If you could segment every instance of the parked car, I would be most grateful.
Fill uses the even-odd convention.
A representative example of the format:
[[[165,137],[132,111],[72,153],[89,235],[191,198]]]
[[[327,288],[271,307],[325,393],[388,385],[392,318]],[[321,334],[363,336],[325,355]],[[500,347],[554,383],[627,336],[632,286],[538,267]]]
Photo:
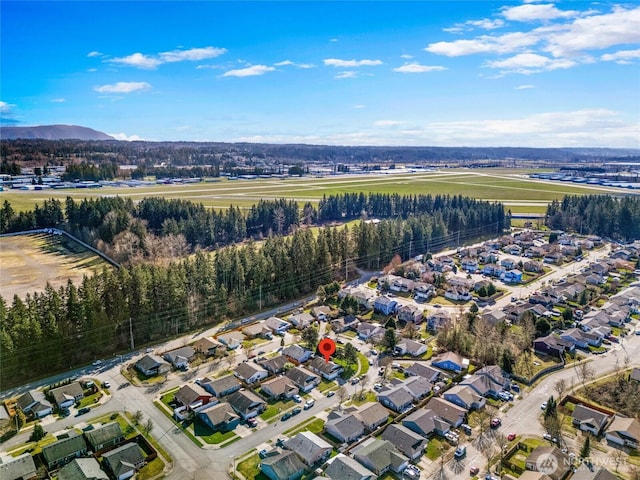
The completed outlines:
[[[383,386],[383,385],[379,383],[375,383],[373,388],[374,388],[375,391],[379,391],[382,390]]]
[[[326,397],[329,398],[335,395],[335,391],[332,390],[332,391],[327,392]]]
[[[470,425],[466,424],[462,424],[461,427],[464,432],[468,435],[471,435],[472,433],[472,429]]]
[[[547,407],[547,403],[546,401],[544,402],[540,405],[541,410],[545,410]]]
[[[302,401],[302,397],[300,395],[296,394],[291,398],[297,403],[301,403]]]
[[[461,446],[457,448],[454,454],[454,457],[457,459],[463,458],[466,454],[466,446]]]
[[[501,419],[496,417],[497,418],[493,418],[490,423],[491,428],[498,428],[501,424]]]
[[[513,441],[516,437],[516,434],[515,433],[511,433],[507,436],[507,440],[509,441]]]
[[[295,408],[291,411],[292,415],[296,415],[302,412],[302,408],[298,407]]]
[[[267,455],[267,451],[266,449],[262,449],[259,453],[259,458],[264,459]]]
[[[110,387],[110,382],[106,381],[104,381],[102,385],[104,387],[102,388],[109,389]]]
[[[251,417],[253,418],[248,418],[246,421],[247,425],[251,427],[256,427],[258,423],[256,418]]]
[[[350,383],[353,385],[357,384],[359,382],[359,378],[357,377],[353,377],[355,378],[352,378]]]
[[[475,466],[472,466],[470,469],[470,475],[473,476],[477,475],[479,472],[479,467]]]
[[[310,399],[306,401],[304,405],[304,409],[309,409],[313,407],[315,403],[315,401],[314,399]]]
[[[403,475],[413,479],[416,479],[420,477],[421,472],[417,466],[413,465],[408,465],[403,471]]]
[[[90,408],[86,407],[85,407],[78,409],[76,416],[80,416],[90,412]]]

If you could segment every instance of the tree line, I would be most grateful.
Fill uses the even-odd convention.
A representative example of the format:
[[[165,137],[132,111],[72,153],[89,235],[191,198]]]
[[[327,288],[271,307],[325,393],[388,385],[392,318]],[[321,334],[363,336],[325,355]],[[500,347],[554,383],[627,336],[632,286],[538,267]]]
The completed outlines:
[[[315,292],[320,286],[355,276],[355,264],[377,269],[399,254],[406,258],[421,252],[419,245],[444,245],[460,238],[460,231],[452,235],[444,219],[452,215],[424,215],[404,220],[398,217],[375,224],[361,222],[352,229],[345,227],[323,227],[316,233],[307,228],[298,228],[290,235],[271,235],[259,244],[250,239],[241,245],[231,245],[209,253],[199,250],[193,255],[165,264],[139,261],[118,269],[106,269],[76,285],[71,281],[56,290],[48,284],[43,292],[27,294],[23,299],[15,296],[10,303],[0,299],[0,381],[9,386],[85,364],[95,359],[129,350],[130,346],[148,344],[241,316]],[[131,217],[125,210],[135,207],[131,201],[114,197],[91,201],[67,200],[65,209],[55,200],[48,201],[38,212],[47,211],[58,227],[81,224],[105,237],[121,228],[142,228],[140,218],[129,224]],[[462,238],[476,239],[486,231],[481,227],[462,233]],[[147,212],[150,231],[163,225]],[[168,202],[181,212],[187,205]],[[199,212],[201,207],[190,205],[194,212]],[[374,245],[378,238],[382,241],[379,248]],[[494,209],[494,205],[486,203],[486,208]]]
[[[562,201],[554,200],[548,205],[546,213],[546,222],[549,227],[585,234],[593,234],[608,238],[626,241],[640,239],[640,196],[626,196],[619,198],[607,195],[586,195],[584,196],[565,196]]]

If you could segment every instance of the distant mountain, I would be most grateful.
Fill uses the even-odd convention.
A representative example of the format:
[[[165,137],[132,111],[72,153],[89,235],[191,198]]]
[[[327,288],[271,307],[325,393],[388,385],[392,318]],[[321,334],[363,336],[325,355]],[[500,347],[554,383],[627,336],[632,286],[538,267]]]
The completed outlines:
[[[90,128],[73,125],[44,125],[42,126],[16,127],[0,127],[0,139],[4,140],[21,139],[28,139],[63,140],[67,139],[90,140],[115,140],[115,138],[104,133]]]

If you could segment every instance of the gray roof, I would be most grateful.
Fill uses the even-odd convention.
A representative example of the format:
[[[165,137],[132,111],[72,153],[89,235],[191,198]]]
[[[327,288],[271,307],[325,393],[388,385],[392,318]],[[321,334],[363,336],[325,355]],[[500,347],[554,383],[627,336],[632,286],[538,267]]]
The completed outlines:
[[[331,478],[337,480],[361,480],[365,479],[370,480],[375,480],[377,476],[354,459],[343,454],[340,454],[334,457],[329,465],[325,470],[325,474]]]
[[[309,353],[310,351],[298,345],[294,344],[288,346],[283,349],[282,354],[294,359],[299,360]]]
[[[135,465],[142,463],[145,457],[137,443],[127,443],[102,455],[103,457],[110,467],[113,473],[118,477],[123,474],[132,470],[135,470]]]
[[[195,351],[193,347],[189,346],[179,348],[164,353],[165,358],[171,362],[175,362],[178,357],[184,357],[187,361],[191,359],[195,355]]]
[[[422,377],[418,376],[414,376],[404,381],[403,385],[416,400],[423,398],[432,390],[432,384],[426,379]]]
[[[378,472],[386,470],[389,467],[397,463],[398,456],[401,456],[393,444],[387,440],[375,439],[358,450],[354,455],[357,460],[366,458],[376,469]],[[406,461],[409,459],[405,457],[404,460]]]
[[[265,401],[250,390],[240,390],[230,395],[228,400],[236,412],[245,413],[255,408],[256,403],[265,404]]]
[[[384,431],[381,438],[390,442],[401,452],[405,454],[410,454],[417,449],[423,448],[426,443],[426,439],[422,436],[401,425],[393,424],[387,427]]]
[[[390,390],[384,391],[379,393],[378,398],[386,398],[390,401],[397,406],[401,406],[412,403],[414,399],[407,389],[402,385],[397,387]]]
[[[266,369],[273,373],[277,373],[283,369],[285,364],[290,361],[283,355],[278,355],[278,356],[261,361],[260,364]]]
[[[358,415],[355,414],[345,415],[346,416],[341,415],[327,420],[325,427],[333,427],[330,429],[335,430],[341,434],[343,438],[347,439],[359,436],[364,433],[364,426]]]
[[[293,451],[288,451],[281,454],[262,459],[260,465],[261,471],[264,466],[268,466],[274,473],[278,479],[286,480],[300,472],[304,471],[306,467]]]
[[[435,376],[437,378],[441,372],[438,370],[422,363],[416,362],[404,371],[413,375],[420,376],[424,378],[430,379]]]
[[[19,397],[17,401],[17,405],[23,412],[31,406],[30,410],[35,413],[43,409],[52,409],[52,405],[46,398],[43,392],[36,390],[30,390]]]
[[[426,407],[434,411],[436,415],[442,418],[451,424],[455,424],[459,419],[464,417],[467,413],[465,409],[443,399],[434,396],[427,404]]]
[[[29,453],[25,453],[16,457],[0,457],[0,477],[4,480],[15,480],[25,478],[31,478],[37,471],[33,458]]]
[[[81,451],[87,451],[87,446],[84,437],[74,432],[72,432],[68,438],[64,438],[42,448],[42,455],[48,463],[52,463]]]
[[[449,424],[440,418],[433,410],[426,408],[421,408],[412,413],[403,420],[403,426],[408,426],[414,423],[420,434],[427,435],[431,433],[436,429],[445,432],[449,429]]]
[[[598,411],[594,409],[581,404],[575,406],[572,416],[573,419],[581,422],[586,421],[592,420],[595,424],[601,427],[608,420],[610,416],[604,413]]]
[[[100,464],[95,458],[91,457],[89,458],[77,458],[59,470],[57,476],[58,480],[109,480],[108,476],[104,471],[100,469]]]
[[[140,370],[149,371],[162,365],[169,365],[166,361],[159,356],[155,355],[145,355],[136,362],[136,367]]]
[[[327,442],[314,433],[308,431],[304,431],[299,433],[284,443],[284,448],[296,452],[303,459],[318,459],[325,451],[331,451],[333,447]]]
[[[83,390],[79,382],[74,382],[69,384],[59,387],[50,390],[50,393],[53,397],[57,405],[59,405],[64,402],[73,399],[84,396]]]
[[[233,375],[228,375],[208,382],[209,388],[217,394],[231,390],[234,388],[239,388],[240,384],[236,377]]]
[[[283,394],[290,390],[295,390],[297,393],[298,388],[292,380],[286,377],[279,376],[271,379],[267,381],[263,382],[261,386],[263,390],[268,389],[274,396],[278,396]]]
[[[379,403],[370,403],[363,407],[356,413],[363,421],[367,425],[378,424],[387,420],[389,416],[389,411],[383,406]]]
[[[329,375],[333,373],[337,370],[344,368],[338,365],[331,361],[325,361],[325,359],[320,357],[316,357],[311,361],[310,366],[311,368],[322,373]]]
[[[222,402],[198,412],[198,416],[207,417],[212,425],[218,425],[222,423],[228,423],[240,417],[236,414],[230,404]]]
[[[125,437],[119,423],[115,422],[110,422],[85,433],[85,437],[93,449],[99,449],[101,445]]]
[[[212,395],[199,385],[197,384],[185,384],[175,393],[174,398],[179,401],[182,405],[187,406],[196,401],[199,397],[203,397],[210,398]]]
[[[603,467],[594,468],[592,472],[583,462],[575,471],[571,478],[573,480],[619,480],[619,477],[618,477]]]
[[[286,374],[286,376],[299,386],[305,385],[310,378],[312,382],[313,381],[320,380],[318,376],[305,368],[301,367],[294,367],[289,370]]]

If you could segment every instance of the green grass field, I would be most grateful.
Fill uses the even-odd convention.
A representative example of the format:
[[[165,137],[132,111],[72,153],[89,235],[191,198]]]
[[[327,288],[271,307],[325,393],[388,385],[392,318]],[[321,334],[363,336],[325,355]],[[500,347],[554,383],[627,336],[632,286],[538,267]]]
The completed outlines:
[[[369,192],[411,194],[463,194],[486,200],[502,201],[515,213],[543,212],[549,200],[562,198],[565,194],[620,193],[619,189],[594,186],[546,182],[527,178],[523,169],[485,169],[479,170],[452,169],[425,173],[375,175],[331,176],[322,178],[308,177],[283,179],[225,180],[218,182],[180,185],[161,185],[146,187],[109,187],[96,190],[78,189],[34,191],[17,191],[11,190],[0,193],[0,199],[7,199],[17,211],[32,209],[35,204],[51,198],[63,200],[68,196],[77,200],[100,196],[117,196],[129,197],[136,201],[151,196],[189,200],[216,209],[223,209],[231,205],[247,208],[263,199],[292,198],[302,203],[309,201],[315,204],[325,195],[352,192]]]

